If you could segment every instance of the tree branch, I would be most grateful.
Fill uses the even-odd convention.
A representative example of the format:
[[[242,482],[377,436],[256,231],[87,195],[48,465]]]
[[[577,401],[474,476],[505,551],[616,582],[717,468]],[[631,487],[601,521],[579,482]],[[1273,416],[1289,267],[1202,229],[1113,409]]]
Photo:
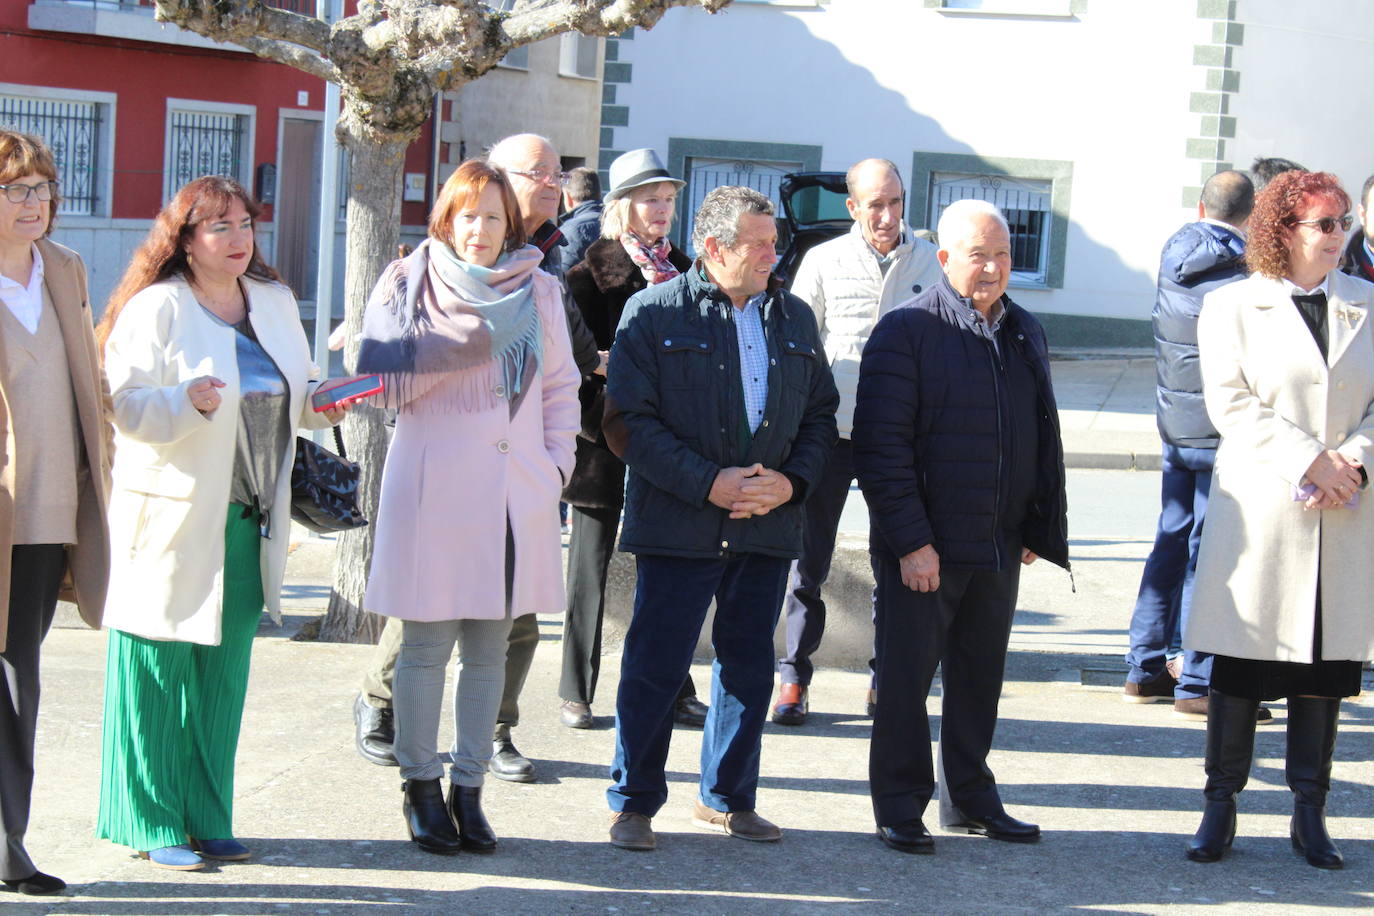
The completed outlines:
[[[306,48],[322,56],[327,54],[330,35],[330,26],[317,18],[271,7],[257,0],[241,0],[229,3],[200,0],[155,0],[156,19],[173,23],[183,28],[216,40],[230,42],[248,47],[253,39],[269,39]]]
[[[260,57],[290,66],[328,82],[341,83],[341,73],[331,62],[304,48],[282,41],[259,37],[253,37],[239,40],[239,44]]]

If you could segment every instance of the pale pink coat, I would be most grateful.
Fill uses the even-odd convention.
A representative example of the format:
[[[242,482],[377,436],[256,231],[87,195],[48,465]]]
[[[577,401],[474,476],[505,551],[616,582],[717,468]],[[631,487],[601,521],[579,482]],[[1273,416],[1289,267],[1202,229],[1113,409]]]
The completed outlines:
[[[563,481],[571,474],[574,462],[574,437],[581,424],[577,393],[581,377],[573,359],[558,282],[544,273],[534,273],[534,295],[543,329],[543,361],[517,414],[511,418],[507,399],[498,400],[494,408],[468,412],[437,407],[441,399],[453,400],[453,388],[483,367],[454,373],[401,409],[384,469],[372,566],[363,606],[370,612],[408,620],[494,619],[505,616],[506,520],[508,515],[516,549],[511,614],[562,613],[565,606],[558,507]]]

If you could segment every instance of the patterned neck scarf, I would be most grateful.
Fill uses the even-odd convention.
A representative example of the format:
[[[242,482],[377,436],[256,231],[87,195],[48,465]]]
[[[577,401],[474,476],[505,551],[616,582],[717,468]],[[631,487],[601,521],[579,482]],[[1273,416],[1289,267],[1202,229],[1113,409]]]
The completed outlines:
[[[621,235],[620,241],[624,249],[633,262],[639,267],[644,277],[650,285],[655,285],[676,277],[680,273],[670,262],[668,256],[672,246],[665,237],[648,246],[634,234],[627,231]]]

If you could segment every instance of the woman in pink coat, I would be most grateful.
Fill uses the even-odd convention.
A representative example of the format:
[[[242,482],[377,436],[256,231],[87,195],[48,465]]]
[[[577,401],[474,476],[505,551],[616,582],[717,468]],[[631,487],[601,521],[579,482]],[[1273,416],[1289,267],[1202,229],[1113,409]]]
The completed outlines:
[[[464,162],[445,183],[431,217],[428,238],[412,255],[387,267],[371,296],[365,316],[357,371],[383,375],[386,404],[400,409],[385,468],[366,609],[405,622],[394,682],[395,752],[405,780],[403,810],[412,839],[428,852],[491,851],[497,841],[481,810],[480,793],[502,690],[508,631],[515,616],[559,612],[564,603],[557,502],[573,463],[580,376],[573,360],[557,281],[538,270],[541,254],[526,241],[515,197],[504,174],[481,161]],[[458,650],[451,788],[445,805],[437,740],[445,671],[456,642]]]

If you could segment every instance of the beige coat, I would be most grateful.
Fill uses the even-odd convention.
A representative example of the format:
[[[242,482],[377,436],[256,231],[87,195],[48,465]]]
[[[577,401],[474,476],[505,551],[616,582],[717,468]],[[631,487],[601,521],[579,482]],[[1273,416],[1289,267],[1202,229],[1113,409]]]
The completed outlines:
[[[1225,286],[1205,297],[1198,331],[1205,401],[1210,418],[1222,435],[1200,550],[1186,648],[1250,659],[1311,663],[1319,570],[1321,583],[1322,657],[1329,660],[1366,660],[1374,656],[1374,493],[1366,484],[1357,509],[1307,510],[1291,496],[1311,463],[1323,450],[1333,449],[1374,471],[1374,332],[1369,315],[1374,285],[1334,271],[1329,277],[1327,326],[1329,346],[1326,364],[1283,283],[1257,276]]]
[[[236,332],[208,316],[179,276],[146,288],[127,301],[105,345],[105,364],[113,394],[118,446],[110,511],[113,566],[104,624],[143,637],[216,645],[220,642],[224,534],[235,455],[239,407]],[[243,278],[251,324],[259,341],[286,378],[292,423],[322,429],[329,421],[308,408],[308,393],[318,381],[293,295],[285,286]],[[266,606],[276,620],[280,620],[280,592],[289,543],[290,472],[295,452],[292,439],[283,455],[272,512],[271,537],[261,545],[261,573]],[[185,390],[194,379],[210,374],[224,381],[220,405],[208,418],[195,409]]]
[[[60,324],[71,379],[85,460],[90,472],[80,475],[76,544],[69,547],[67,579],[62,597],[76,602],[84,621],[94,628],[101,625],[110,565],[109,536],[106,522],[112,437],[110,396],[98,361],[84,263],[72,250],[45,239],[37,243],[44,265],[44,281]],[[0,652],[6,644],[15,494],[0,489]],[[9,433],[0,444],[0,464],[12,459],[4,452],[11,436],[4,349],[0,347],[0,418]]]

